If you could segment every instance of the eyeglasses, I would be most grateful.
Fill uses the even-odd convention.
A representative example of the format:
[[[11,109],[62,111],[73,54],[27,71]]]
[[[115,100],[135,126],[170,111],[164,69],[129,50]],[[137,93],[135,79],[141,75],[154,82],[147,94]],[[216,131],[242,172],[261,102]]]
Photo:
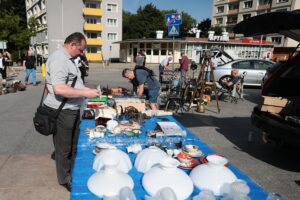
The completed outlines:
[[[85,49],[86,48],[81,49],[79,45],[76,45],[76,48],[81,52],[79,53],[83,53]]]

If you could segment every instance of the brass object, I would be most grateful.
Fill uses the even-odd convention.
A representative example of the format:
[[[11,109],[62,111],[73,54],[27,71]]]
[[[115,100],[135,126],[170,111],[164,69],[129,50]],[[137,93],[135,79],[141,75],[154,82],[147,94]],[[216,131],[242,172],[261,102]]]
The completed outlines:
[[[205,108],[204,104],[200,101],[198,101],[197,106],[197,110],[196,111],[200,113],[204,113],[205,112]]]

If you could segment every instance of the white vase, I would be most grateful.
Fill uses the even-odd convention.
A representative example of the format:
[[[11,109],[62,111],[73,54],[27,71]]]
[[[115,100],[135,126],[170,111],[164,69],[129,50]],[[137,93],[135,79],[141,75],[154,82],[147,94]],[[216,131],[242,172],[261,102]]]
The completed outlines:
[[[117,169],[118,160],[114,159],[116,158],[110,157],[112,158],[106,158],[104,161],[104,165],[105,165],[104,169],[92,175],[89,179],[87,184],[90,191],[97,196],[101,198],[105,196],[109,197],[118,195],[121,189],[125,187],[130,187],[128,188],[133,189],[134,185],[134,183],[131,177],[127,174]]]
[[[193,191],[193,184],[189,176],[183,171],[176,167],[180,164],[179,161],[169,157],[167,157],[161,161],[160,165],[152,168],[145,173],[142,180],[142,184],[147,193],[153,196],[160,190],[164,188],[168,187],[172,189],[176,195],[177,199],[183,200],[189,197]]]
[[[224,165],[228,162],[226,158],[216,155],[211,155],[207,156],[208,163],[199,165],[196,167],[191,171],[190,176],[195,186],[201,190],[206,189],[213,191],[215,195],[221,195],[221,191],[222,187],[226,186],[227,183],[231,183],[237,180],[237,178],[233,172],[228,168]]]

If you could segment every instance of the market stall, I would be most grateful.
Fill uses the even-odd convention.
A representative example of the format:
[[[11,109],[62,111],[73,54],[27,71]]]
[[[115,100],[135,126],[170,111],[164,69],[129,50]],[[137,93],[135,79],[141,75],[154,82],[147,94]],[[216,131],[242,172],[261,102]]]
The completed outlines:
[[[169,169],[171,164],[175,164],[175,168],[187,174],[190,180],[183,180],[193,183],[191,192],[185,191],[185,186],[180,186],[182,181],[173,181],[171,188],[175,188],[179,185],[183,191],[174,191],[177,196],[186,193],[189,199],[199,194],[201,186],[201,179],[197,180],[197,175],[202,173],[199,166],[208,167],[208,160],[212,162],[215,157],[222,162],[225,161],[219,169],[225,170],[225,173],[233,173],[235,178],[232,182],[236,182],[236,179],[245,181],[243,182],[250,190],[248,196],[252,199],[266,199],[268,193],[252,181],[224,158],[215,152],[207,145],[195,136],[171,116],[154,116],[139,121],[140,128],[140,132],[130,132],[135,134],[114,134],[107,130],[108,126],[102,129],[105,133],[104,135],[91,136],[90,129],[96,127],[95,119],[85,119],[81,122],[77,153],[73,173],[71,199],[84,199],[86,200],[99,199],[99,195],[95,191],[91,192],[91,184],[88,188],[88,182],[92,183],[91,177],[102,172],[103,168],[99,167],[99,163],[95,163],[95,157],[100,155],[97,148],[97,144],[109,144],[124,152],[129,156],[130,162],[127,169],[124,174],[129,175],[133,181],[133,192],[137,199],[145,199],[145,195],[150,196],[149,192],[153,192],[156,188],[152,188],[152,185],[157,185],[154,187],[159,187],[160,183],[165,181],[158,180],[164,176],[159,175],[157,179],[150,177],[150,173],[161,173],[151,169],[156,168],[159,169]],[[169,157],[174,157],[176,161],[168,159],[168,163],[164,165],[160,163],[164,168],[154,165],[150,169],[142,168],[136,160],[138,156],[142,154],[139,150],[151,149],[153,147],[164,150]],[[208,179],[219,181],[223,175],[218,175],[214,171]],[[196,148],[193,154],[188,152],[187,147]],[[214,191],[216,199],[222,199],[218,191]],[[184,163],[186,159],[193,159],[188,164]],[[151,185],[151,181],[157,183]]]

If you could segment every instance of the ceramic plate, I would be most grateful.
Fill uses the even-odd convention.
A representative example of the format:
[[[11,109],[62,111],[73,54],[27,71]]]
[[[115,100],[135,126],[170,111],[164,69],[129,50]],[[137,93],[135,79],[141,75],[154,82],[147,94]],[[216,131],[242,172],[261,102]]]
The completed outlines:
[[[195,151],[193,152],[189,152],[185,151],[185,150],[184,148],[182,152],[189,155],[193,157],[200,157],[204,155],[202,151],[200,150]]]
[[[184,169],[192,169],[201,163],[197,160],[192,158],[191,161],[190,165],[188,165],[185,163],[179,163],[181,164],[177,167]]]

